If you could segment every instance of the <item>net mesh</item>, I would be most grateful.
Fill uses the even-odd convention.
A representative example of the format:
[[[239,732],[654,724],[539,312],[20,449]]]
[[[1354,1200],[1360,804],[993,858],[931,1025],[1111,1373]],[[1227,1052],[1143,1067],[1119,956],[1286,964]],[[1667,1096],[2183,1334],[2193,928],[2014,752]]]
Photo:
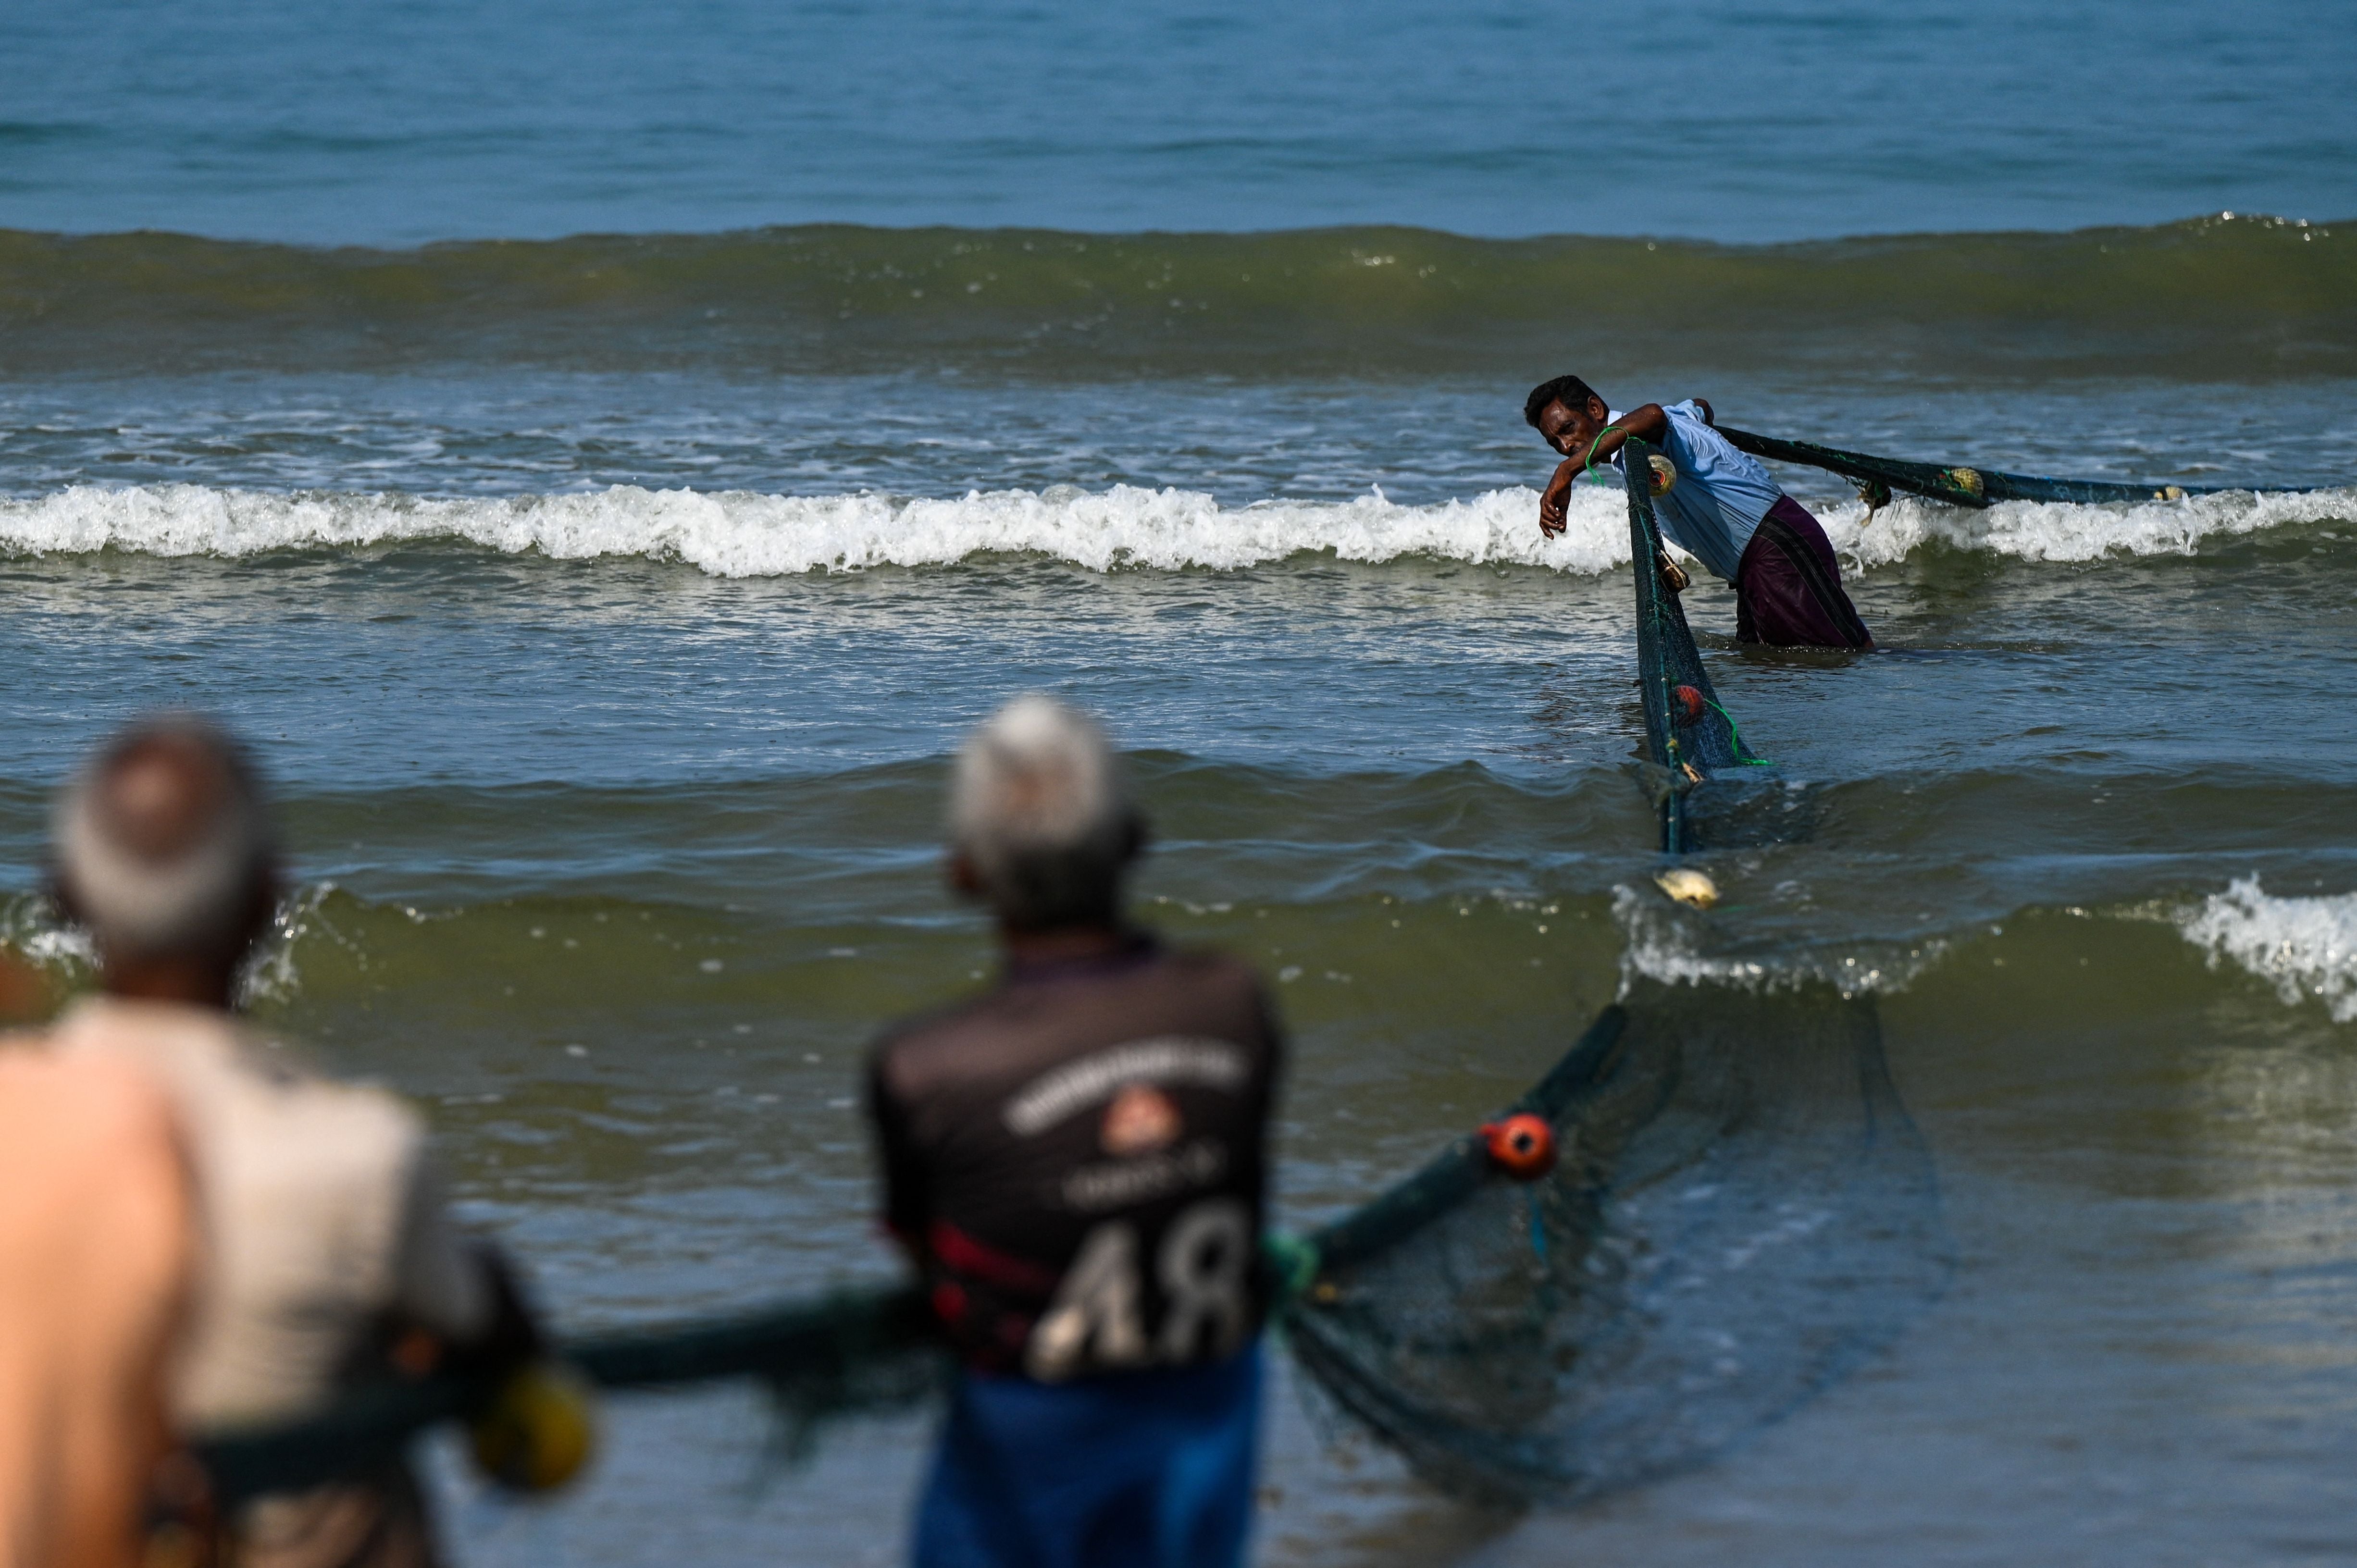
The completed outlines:
[[[1526,1186],[1488,1168],[1469,1142],[1320,1238],[1323,1272],[1286,1324],[1291,1350],[1325,1395],[1444,1488],[1512,1503],[1576,1498],[1691,1464],[1787,1409],[1890,1337],[1944,1283],[1947,1260],[1929,1155],[1889,1083],[1872,1002],[1818,987],[1742,995],[1646,983],[1607,1015],[1521,1107],[1548,1117],[1562,1155],[1552,1175]]]
[[[1761,762],[1742,743],[1705,669],[1677,595],[1663,583],[1660,564],[1667,559],[1650,490],[1650,461],[1655,448],[1633,438],[1624,446],[1635,596],[1638,678],[1650,760],[1662,771],[1653,779],[1660,799],[1663,851],[1677,854],[1694,846],[1689,793],[1716,771]],[[1695,693],[1695,702],[1684,700],[1680,687]]]

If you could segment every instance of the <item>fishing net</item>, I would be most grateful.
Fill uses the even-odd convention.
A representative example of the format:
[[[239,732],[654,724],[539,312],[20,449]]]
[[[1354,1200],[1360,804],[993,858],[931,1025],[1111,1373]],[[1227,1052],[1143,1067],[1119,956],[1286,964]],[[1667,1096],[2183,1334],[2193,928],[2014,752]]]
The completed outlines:
[[[1944,1279],[1943,1246],[1929,1158],[1887,1079],[1872,1004],[1816,986],[1752,994],[1640,983],[1625,1003],[1606,1009],[1554,1069],[1512,1109],[1545,1118],[1561,1155],[1551,1173],[1526,1184],[1498,1170],[1480,1139],[1458,1138],[1426,1166],[1303,1243],[1275,1250],[1294,1264],[1281,1330],[1318,1398],[1370,1429],[1436,1485],[1480,1498],[1521,1501],[1582,1496],[1694,1462],[1794,1404],[1895,1334]],[[575,1341],[564,1355],[600,1385],[629,1390],[750,1377],[767,1383],[785,1421],[788,1456],[825,1420],[922,1402],[942,1388],[947,1367],[913,1290],[877,1286],[752,1315]],[[479,1409],[487,1391],[447,1380],[361,1391],[317,1419],[270,1431],[217,1435],[199,1449],[222,1504],[374,1469],[422,1428]]]
[[[596,1383],[611,1390],[664,1388],[740,1377],[764,1382],[780,1419],[778,1449],[789,1460],[805,1455],[821,1425],[835,1417],[890,1411],[920,1402],[947,1385],[948,1363],[919,1293],[909,1286],[850,1288],[761,1312],[582,1339],[563,1347],[564,1359]],[[360,1390],[322,1415],[290,1425],[213,1435],[197,1447],[217,1501],[226,1506],[269,1492],[294,1490],[380,1468],[425,1427],[474,1414],[492,1391],[461,1378],[441,1378]]]
[[[1693,847],[1688,796],[1717,770],[1761,763],[1745,747],[1702,662],[1677,595],[1664,583],[1661,564],[1666,558],[1650,490],[1652,446],[1632,438],[1624,446],[1635,592],[1639,683],[1651,761],[1662,770],[1654,779],[1663,822],[1663,850],[1675,854]]]
[[[1794,1405],[1894,1335],[1943,1283],[1947,1262],[1929,1155],[1888,1079],[1873,1004],[1818,985],[1755,994],[1641,983],[1623,1005],[1608,1010],[1557,1069],[1515,1108],[1546,1117],[1561,1155],[1552,1174],[1527,1185],[1495,1170],[1470,1139],[1316,1239],[1322,1269],[1285,1325],[1290,1349],[1327,1399],[1379,1435],[1431,1481],[1457,1492],[1512,1503],[1577,1498],[1691,1464]]]
[[[2177,499],[2194,494],[2216,493],[2222,488],[2046,478],[1960,466],[1950,467],[1878,456],[1717,426],[1719,433],[1738,448],[1753,456],[1817,467],[1852,479],[1871,506],[1886,503],[1894,489],[1977,510],[2005,500],[2090,504]]]

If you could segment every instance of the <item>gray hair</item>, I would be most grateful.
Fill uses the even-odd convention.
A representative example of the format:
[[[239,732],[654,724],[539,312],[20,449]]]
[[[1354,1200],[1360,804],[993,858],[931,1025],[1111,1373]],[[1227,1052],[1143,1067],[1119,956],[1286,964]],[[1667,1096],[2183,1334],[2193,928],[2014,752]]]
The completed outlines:
[[[234,741],[213,725],[193,715],[174,714],[141,720],[114,736],[58,798],[52,823],[57,878],[80,920],[106,956],[138,959],[225,956],[246,936],[254,892],[269,873],[276,851],[268,809],[260,782]],[[176,822],[156,801],[124,798],[139,790],[138,770],[163,767],[185,768],[194,787]]]
[[[1032,693],[1011,701],[972,734],[956,760],[950,805],[951,839],[979,881],[983,896],[1006,924],[1026,930],[1113,920],[1117,916],[1122,874],[1138,846],[1139,825],[1123,769],[1100,727],[1087,716],[1048,697]]]

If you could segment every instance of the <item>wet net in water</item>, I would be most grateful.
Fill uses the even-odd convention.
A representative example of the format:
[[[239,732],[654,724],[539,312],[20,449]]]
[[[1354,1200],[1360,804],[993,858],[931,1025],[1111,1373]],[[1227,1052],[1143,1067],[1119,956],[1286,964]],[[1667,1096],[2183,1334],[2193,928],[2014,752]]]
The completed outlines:
[[[1720,770],[1761,766],[1764,762],[1744,746],[1704,666],[1676,593],[1663,580],[1667,559],[1650,490],[1652,446],[1632,438],[1624,446],[1635,597],[1638,680],[1646,728],[1648,756],[1656,771],[1651,776],[1662,818],[1662,849],[1674,854],[1695,847],[1690,795]]]
[[[1873,1003],[1815,985],[1754,994],[1642,982],[1624,1004],[1607,1010],[1560,1067],[1514,1109],[1541,1114],[1554,1126],[1560,1158],[1550,1175],[1527,1185],[1492,1168],[1471,1140],[1318,1238],[1323,1269],[1285,1323],[1288,1345],[1319,1391],[1448,1490],[1512,1503],[1576,1498],[1692,1464],[1789,1409],[1893,1337],[1943,1284],[1948,1264],[1931,1162],[1887,1075]]]

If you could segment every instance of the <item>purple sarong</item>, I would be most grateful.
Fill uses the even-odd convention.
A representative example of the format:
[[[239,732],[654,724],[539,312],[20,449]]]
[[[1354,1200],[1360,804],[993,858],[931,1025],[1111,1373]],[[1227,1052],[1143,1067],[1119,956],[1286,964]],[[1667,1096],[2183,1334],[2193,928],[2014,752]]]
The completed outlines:
[[[1738,641],[1781,646],[1813,646],[1865,650],[1875,645],[1843,587],[1835,551],[1816,519],[1787,495],[1779,499],[1765,515],[1743,553],[1737,579]]]

